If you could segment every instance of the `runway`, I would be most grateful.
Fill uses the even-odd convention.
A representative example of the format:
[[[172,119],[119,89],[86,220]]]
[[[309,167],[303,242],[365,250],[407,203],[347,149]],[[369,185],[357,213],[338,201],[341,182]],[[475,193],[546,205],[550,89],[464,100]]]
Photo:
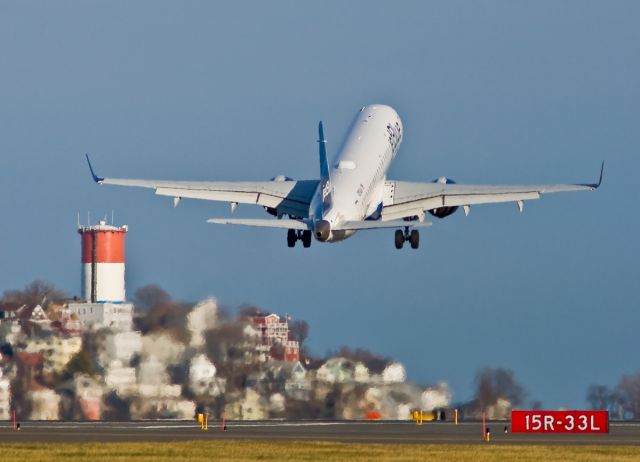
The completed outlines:
[[[329,422],[307,421],[287,422],[281,421],[227,422],[227,431],[223,431],[219,421],[211,421],[207,431],[203,431],[196,422],[178,421],[89,422],[67,422],[40,421],[36,422],[22,422],[21,431],[13,431],[9,422],[0,423],[0,442],[10,443],[65,442],[69,443],[88,442],[135,442],[217,440],[326,441],[351,443],[420,444],[456,443],[461,444],[486,444],[482,439],[481,422],[463,422],[458,425],[447,422],[429,422],[419,426],[411,422],[361,422],[345,421]],[[640,445],[640,422],[610,424],[610,433],[602,435],[580,435],[520,434],[504,433],[505,422],[491,422],[486,425],[491,429],[491,444],[589,445]]]

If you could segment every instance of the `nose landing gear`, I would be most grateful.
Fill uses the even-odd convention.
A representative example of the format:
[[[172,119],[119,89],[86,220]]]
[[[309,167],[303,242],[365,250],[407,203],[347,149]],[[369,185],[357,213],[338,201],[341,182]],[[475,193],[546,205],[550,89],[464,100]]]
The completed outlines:
[[[287,233],[287,245],[291,248],[295,247],[296,241],[301,240],[304,248],[308,248],[311,246],[311,242],[312,236],[311,231],[307,230],[304,231],[289,229]]]
[[[410,233],[408,226],[404,231],[400,230],[395,230],[395,245],[396,249],[402,249],[404,242],[408,241],[410,244],[412,249],[419,249],[419,241],[420,239],[418,230],[412,230]]]

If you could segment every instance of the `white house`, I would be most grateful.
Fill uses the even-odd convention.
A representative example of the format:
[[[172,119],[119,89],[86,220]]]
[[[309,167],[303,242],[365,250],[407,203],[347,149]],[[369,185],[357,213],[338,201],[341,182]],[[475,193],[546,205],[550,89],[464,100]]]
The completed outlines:
[[[104,365],[109,365],[114,361],[118,361],[123,364],[129,364],[133,356],[141,352],[143,343],[140,332],[132,331],[123,331],[119,332],[110,333],[106,335],[102,344],[99,356],[100,363]]]
[[[140,363],[137,371],[138,377],[138,383],[142,385],[164,385],[169,383],[169,376],[165,366],[155,355],[151,355]]]
[[[32,386],[32,389],[26,394],[31,404],[31,412],[29,418],[31,420],[59,420],[59,413],[60,397],[54,390],[39,386]]]
[[[40,338],[29,341],[24,351],[31,353],[41,353],[44,361],[44,372],[62,372],[67,364],[73,357],[73,356],[81,351],[82,347],[82,339],[79,337],[63,337],[51,335],[44,338]]]
[[[190,363],[189,374],[189,385],[192,392],[197,395],[214,394],[220,394],[220,390],[217,390],[215,377],[216,375],[216,366],[203,354],[199,354],[192,359]]]
[[[72,314],[76,315],[84,327],[90,329],[111,328],[109,329],[124,331],[131,330],[132,327],[134,307],[132,303],[125,302],[121,303],[99,302],[101,303],[70,303],[68,307]]]
[[[187,316],[187,326],[191,334],[190,346],[195,347],[199,347],[203,346],[205,342],[204,335],[205,331],[214,327],[217,320],[217,313],[218,309],[216,300],[212,298],[208,298],[198,303]]]
[[[82,374],[74,376],[74,387],[75,395],[82,411],[83,417],[87,420],[100,420],[102,413],[102,399],[104,391],[102,385],[95,379],[90,376]]]
[[[105,372],[105,383],[110,390],[114,390],[121,397],[133,394],[137,390],[136,371],[134,367],[124,367],[121,362],[116,360],[111,362]]]
[[[354,372],[354,381],[358,383],[369,383],[371,379],[369,369],[361,362],[355,363]]]
[[[167,366],[183,363],[183,357],[186,347],[182,343],[177,341],[167,334],[163,333],[146,335],[142,337],[142,350],[141,355],[144,359],[153,356]]]
[[[317,371],[316,375],[316,379],[322,382],[335,383],[352,383],[354,380],[354,372],[355,366],[352,361],[341,357],[328,359]]]
[[[307,376],[307,372],[303,365],[299,361],[293,362],[295,363],[286,362],[283,370],[286,374],[285,379],[285,391],[288,396],[297,399],[305,400],[309,398],[309,394],[311,389],[311,384]]]
[[[383,383],[387,384],[398,383],[402,383],[406,381],[406,371],[403,365],[399,362],[395,362],[390,364],[383,370],[382,375],[382,379]]]
[[[134,399],[130,407],[131,417],[133,420],[144,419],[149,419],[166,418],[182,420],[190,420],[194,418],[196,406],[194,402],[177,398],[170,398],[164,397],[154,398],[146,397],[142,398]]]
[[[8,378],[4,378],[2,371],[0,368],[0,420],[6,420],[10,419],[10,408],[11,410],[10,401],[10,382]]]
[[[452,395],[448,385],[443,382],[436,386],[426,388],[421,395],[421,401],[422,409],[428,411],[444,408],[449,406]]]

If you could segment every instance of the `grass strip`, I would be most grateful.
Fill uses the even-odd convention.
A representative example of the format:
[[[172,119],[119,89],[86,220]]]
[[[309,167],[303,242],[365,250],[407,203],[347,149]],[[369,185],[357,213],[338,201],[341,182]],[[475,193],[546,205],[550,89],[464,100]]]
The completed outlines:
[[[427,458],[435,460],[454,460],[464,462],[485,462],[510,460],[525,461],[636,461],[640,460],[640,447],[628,446],[564,446],[560,445],[546,446],[520,445],[467,445],[429,444],[425,445],[344,443],[322,442],[299,442],[229,440],[222,441],[106,443],[78,443],[0,444],[0,461],[48,462],[103,461],[118,462],[122,461],[153,462],[221,461],[228,462],[263,461],[303,461],[342,462],[379,461],[386,462],[423,460]]]

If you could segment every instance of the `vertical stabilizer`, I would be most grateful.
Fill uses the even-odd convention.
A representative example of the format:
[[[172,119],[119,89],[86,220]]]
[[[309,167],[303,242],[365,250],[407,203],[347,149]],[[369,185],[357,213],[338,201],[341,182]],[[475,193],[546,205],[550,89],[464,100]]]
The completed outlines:
[[[319,137],[318,141],[319,145],[320,169],[320,182],[322,195],[323,215],[332,207],[332,193],[333,187],[331,181],[326,149],[326,141],[324,137],[324,133],[322,121],[320,121],[318,127]]]

